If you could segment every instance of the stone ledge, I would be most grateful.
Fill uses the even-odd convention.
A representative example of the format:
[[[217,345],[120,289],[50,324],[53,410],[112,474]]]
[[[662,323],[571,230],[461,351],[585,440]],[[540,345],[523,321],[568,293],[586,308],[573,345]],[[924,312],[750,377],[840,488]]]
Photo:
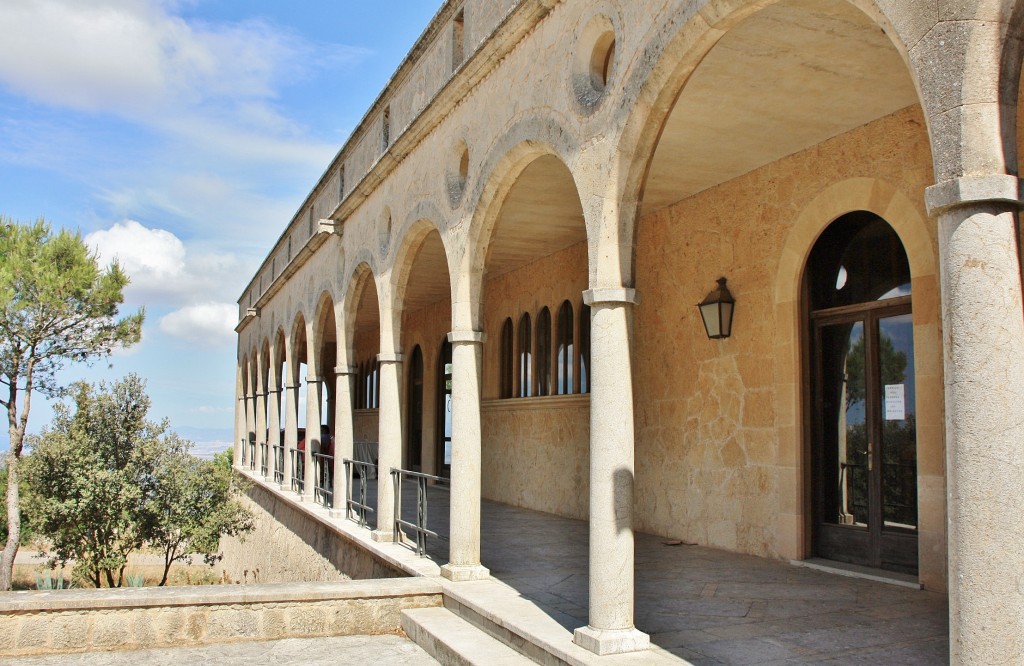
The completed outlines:
[[[341,583],[277,583],[240,586],[236,585],[147,588],[87,589],[77,590],[13,592],[9,597],[0,599],[0,614],[34,612],[56,612],[86,610],[134,609],[139,608],[304,602],[401,597],[440,594],[442,586],[428,578],[414,577],[348,581]]]
[[[189,646],[284,638],[401,633],[401,611],[414,608],[437,607],[442,604],[441,586],[426,578],[344,582],[254,585],[243,589],[206,587],[190,589],[75,590],[33,594],[37,607],[8,600],[8,610],[0,613],[0,657],[73,653],[89,651]]]

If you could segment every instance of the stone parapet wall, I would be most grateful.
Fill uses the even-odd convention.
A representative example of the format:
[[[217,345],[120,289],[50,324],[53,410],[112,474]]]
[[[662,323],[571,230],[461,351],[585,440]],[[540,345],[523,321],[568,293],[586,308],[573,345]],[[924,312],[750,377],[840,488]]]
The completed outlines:
[[[212,643],[323,636],[401,633],[400,617],[402,609],[439,606],[442,601],[440,584],[420,578],[333,583],[297,583],[250,586],[232,586],[45,591],[8,594],[0,603],[0,657],[70,653],[101,649],[112,650],[191,646]]]
[[[387,578],[406,575],[379,559],[324,521],[281,498],[262,486],[255,484],[249,490],[245,502],[256,516],[256,528],[243,539],[227,538],[221,540],[222,561],[217,565],[221,575],[236,583],[271,583],[313,581],[336,581]]]

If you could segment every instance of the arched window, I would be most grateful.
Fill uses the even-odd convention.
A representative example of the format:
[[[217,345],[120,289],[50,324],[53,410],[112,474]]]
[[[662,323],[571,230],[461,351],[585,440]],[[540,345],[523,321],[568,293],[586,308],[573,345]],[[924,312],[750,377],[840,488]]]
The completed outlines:
[[[499,394],[501,398],[513,398],[513,324],[511,318],[506,318],[502,328],[499,365],[500,365],[500,389]]]
[[[591,308],[585,304],[581,304],[580,313],[579,356],[580,370],[579,374],[580,378],[580,393],[586,393],[590,392],[591,381],[590,372],[590,366],[591,312]]]
[[[558,395],[571,394],[574,389],[574,321],[572,305],[567,299],[559,309],[557,322],[556,355],[556,391]]]
[[[551,316],[549,310],[545,305],[538,314],[536,326],[536,396],[551,395]]]
[[[531,344],[531,319],[529,313],[523,313],[518,326],[518,365],[517,369],[518,381],[518,397],[528,397],[532,395],[532,386],[533,376]]]

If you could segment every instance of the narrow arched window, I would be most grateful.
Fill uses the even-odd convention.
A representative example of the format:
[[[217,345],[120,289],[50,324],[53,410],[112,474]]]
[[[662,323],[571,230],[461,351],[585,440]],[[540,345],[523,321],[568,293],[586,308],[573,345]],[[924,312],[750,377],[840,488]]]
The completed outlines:
[[[513,324],[511,318],[506,318],[502,328],[500,352],[500,389],[499,394],[501,398],[509,398],[513,397],[513,366],[514,362],[513,349]]]
[[[556,355],[556,390],[558,395],[571,394],[574,390],[574,319],[572,305],[567,299],[559,309],[557,322]]]
[[[518,361],[517,365],[518,397],[528,397],[532,395],[532,384],[533,378],[531,338],[531,319],[529,313],[523,313],[518,325]]]
[[[581,393],[589,393],[591,386],[590,366],[591,344],[591,309],[587,304],[582,304],[580,308],[580,318],[579,351],[580,377],[579,384]]]
[[[536,396],[551,395],[551,316],[548,308],[544,306],[538,314],[536,326]]]

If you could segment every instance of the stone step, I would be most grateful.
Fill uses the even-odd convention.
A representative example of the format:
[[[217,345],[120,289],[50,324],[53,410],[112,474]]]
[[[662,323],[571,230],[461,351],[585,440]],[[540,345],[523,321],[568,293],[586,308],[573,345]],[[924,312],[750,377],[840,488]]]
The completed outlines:
[[[543,666],[688,666],[689,662],[657,646],[641,652],[599,656],[573,643],[573,634],[531,601],[522,597],[516,590],[493,578],[485,580],[456,583],[441,581],[444,588],[444,607],[492,637]]]
[[[444,666],[537,666],[534,662],[463,619],[444,607],[409,609],[402,612],[402,626],[408,637]]]

